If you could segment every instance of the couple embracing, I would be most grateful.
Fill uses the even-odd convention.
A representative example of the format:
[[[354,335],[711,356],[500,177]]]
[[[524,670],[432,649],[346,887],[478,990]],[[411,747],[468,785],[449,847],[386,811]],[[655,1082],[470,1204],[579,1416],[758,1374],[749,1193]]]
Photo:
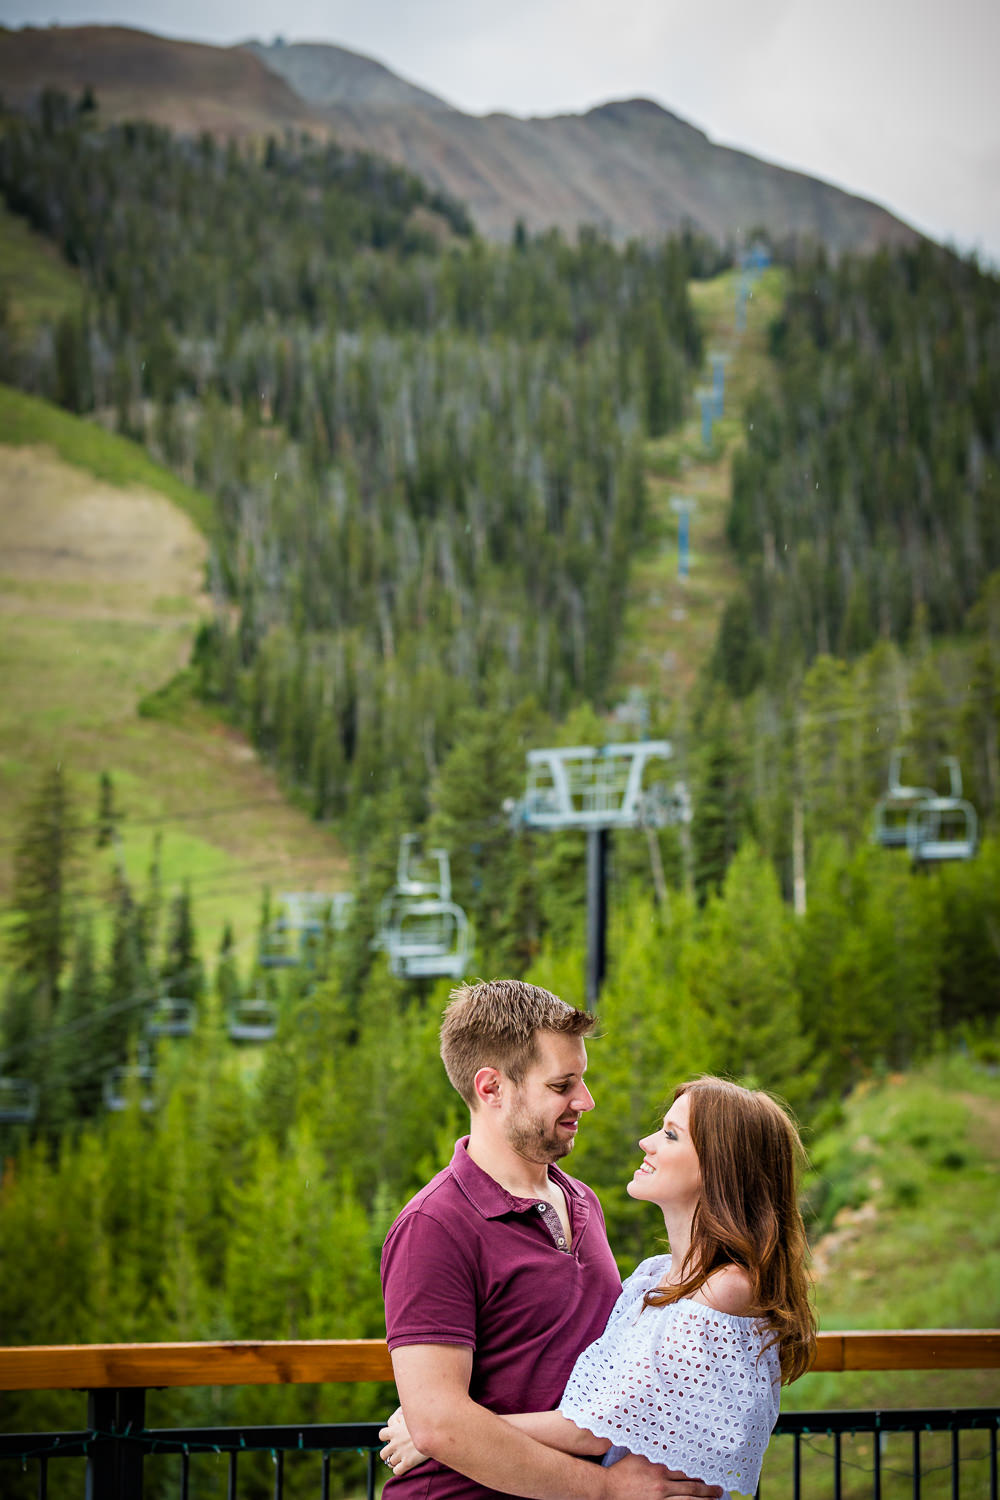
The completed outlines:
[[[470,1108],[470,1134],[457,1143],[451,1163],[406,1205],[387,1235],[382,1262],[387,1334],[401,1406],[382,1432],[392,1500],[484,1500],[497,1494],[539,1500],[700,1500],[732,1489],[752,1495],[778,1407],[780,1385],[801,1375],[811,1362],[815,1333],[804,1262],[805,1236],[794,1193],[799,1140],[789,1117],[769,1096],[716,1078],[700,1078],[677,1088],[661,1127],[638,1143],[642,1156],[625,1191],[662,1211],[671,1251],[644,1260],[622,1285],[594,1192],[554,1165],[571,1151],[582,1116],[595,1105],[584,1079],[592,1017],[533,985],[501,979],[454,990],[441,1027],[441,1053],[449,1078]]]

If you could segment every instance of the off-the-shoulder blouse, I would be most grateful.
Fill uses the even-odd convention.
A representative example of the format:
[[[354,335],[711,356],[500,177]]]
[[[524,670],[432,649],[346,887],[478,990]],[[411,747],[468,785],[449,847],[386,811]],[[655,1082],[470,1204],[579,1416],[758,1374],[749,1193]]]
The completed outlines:
[[[645,1259],[627,1279],[603,1334],[579,1355],[560,1404],[560,1412],[578,1425],[615,1444],[603,1462],[613,1462],[630,1451],[710,1484],[752,1495],[757,1488],[762,1458],[779,1411],[780,1367],[777,1348],[761,1320],[722,1313],[689,1298],[661,1307],[643,1307],[643,1295],[662,1282],[671,1265],[670,1255]]]

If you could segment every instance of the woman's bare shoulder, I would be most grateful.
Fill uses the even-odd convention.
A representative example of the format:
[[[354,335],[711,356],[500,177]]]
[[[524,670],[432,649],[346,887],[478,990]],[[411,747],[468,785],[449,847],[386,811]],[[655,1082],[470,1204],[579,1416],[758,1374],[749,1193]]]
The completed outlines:
[[[749,1274],[740,1266],[728,1265],[713,1271],[699,1289],[692,1295],[694,1300],[702,1302],[718,1311],[736,1316],[750,1316],[753,1311],[753,1289]]]

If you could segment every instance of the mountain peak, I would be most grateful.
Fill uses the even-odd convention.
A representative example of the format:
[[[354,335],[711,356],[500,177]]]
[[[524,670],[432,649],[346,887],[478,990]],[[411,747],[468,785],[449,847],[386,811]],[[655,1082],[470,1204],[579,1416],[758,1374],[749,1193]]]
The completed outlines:
[[[360,105],[377,109],[410,110],[434,114],[455,112],[447,101],[401,78],[377,60],[334,44],[311,42],[288,43],[277,37],[271,44],[248,41],[244,47],[287,83],[308,104],[323,108]]]
[[[609,101],[588,111],[584,118],[618,124],[630,128],[645,128],[670,129],[696,137],[703,141],[708,139],[704,132],[652,99],[640,97]]]

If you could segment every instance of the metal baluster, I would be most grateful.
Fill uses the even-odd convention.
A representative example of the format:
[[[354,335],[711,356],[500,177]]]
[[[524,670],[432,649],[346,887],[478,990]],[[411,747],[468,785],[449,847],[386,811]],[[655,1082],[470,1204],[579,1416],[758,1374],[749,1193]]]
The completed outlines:
[[[190,1462],[189,1455],[186,1451],[181,1453],[181,1495],[180,1500],[189,1500],[189,1470]]]
[[[43,1455],[39,1460],[38,1500],[47,1500],[47,1458]]]
[[[238,1456],[236,1451],[232,1451],[229,1456],[229,1463],[227,1493],[227,1500],[237,1500],[237,1462]]]
[[[85,1493],[89,1500],[99,1497],[127,1497],[131,1500],[141,1500],[143,1487],[143,1450],[141,1445],[129,1444],[123,1436],[133,1431],[141,1434],[145,1420],[145,1388],[103,1389],[99,1388],[88,1391],[88,1425],[93,1431],[113,1434],[111,1438],[95,1443],[88,1455],[85,1482]]]
[[[990,1500],[998,1500],[998,1453],[997,1428],[995,1424],[990,1433]]]
[[[960,1454],[959,1449],[959,1432],[957,1428],[953,1428],[951,1434],[951,1464],[952,1468],[951,1483],[951,1492],[952,1500],[960,1500],[959,1477]]]
[[[913,1473],[913,1481],[912,1490],[913,1500],[920,1500],[921,1488],[920,1459],[920,1431],[915,1429],[912,1435]]]
[[[375,1463],[375,1455],[374,1451],[369,1449],[367,1455],[366,1492],[367,1500],[375,1500],[375,1490],[376,1486],[375,1479],[376,1474]]]
[[[322,1456],[321,1479],[321,1500],[330,1500],[330,1470],[331,1456],[329,1452],[324,1452]]]
[[[834,1500],[842,1500],[842,1433],[838,1430],[834,1435]]]
[[[873,1436],[873,1500],[881,1500],[881,1470],[883,1433],[877,1429]]]
[[[801,1500],[801,1433],[795,1432],[793,1439],[793,1500]]]
[[[275,1471],[274,1500],[282,1500],[283,1492],[283,1480],[284,1450],[277,1450],[274,1455]]]

